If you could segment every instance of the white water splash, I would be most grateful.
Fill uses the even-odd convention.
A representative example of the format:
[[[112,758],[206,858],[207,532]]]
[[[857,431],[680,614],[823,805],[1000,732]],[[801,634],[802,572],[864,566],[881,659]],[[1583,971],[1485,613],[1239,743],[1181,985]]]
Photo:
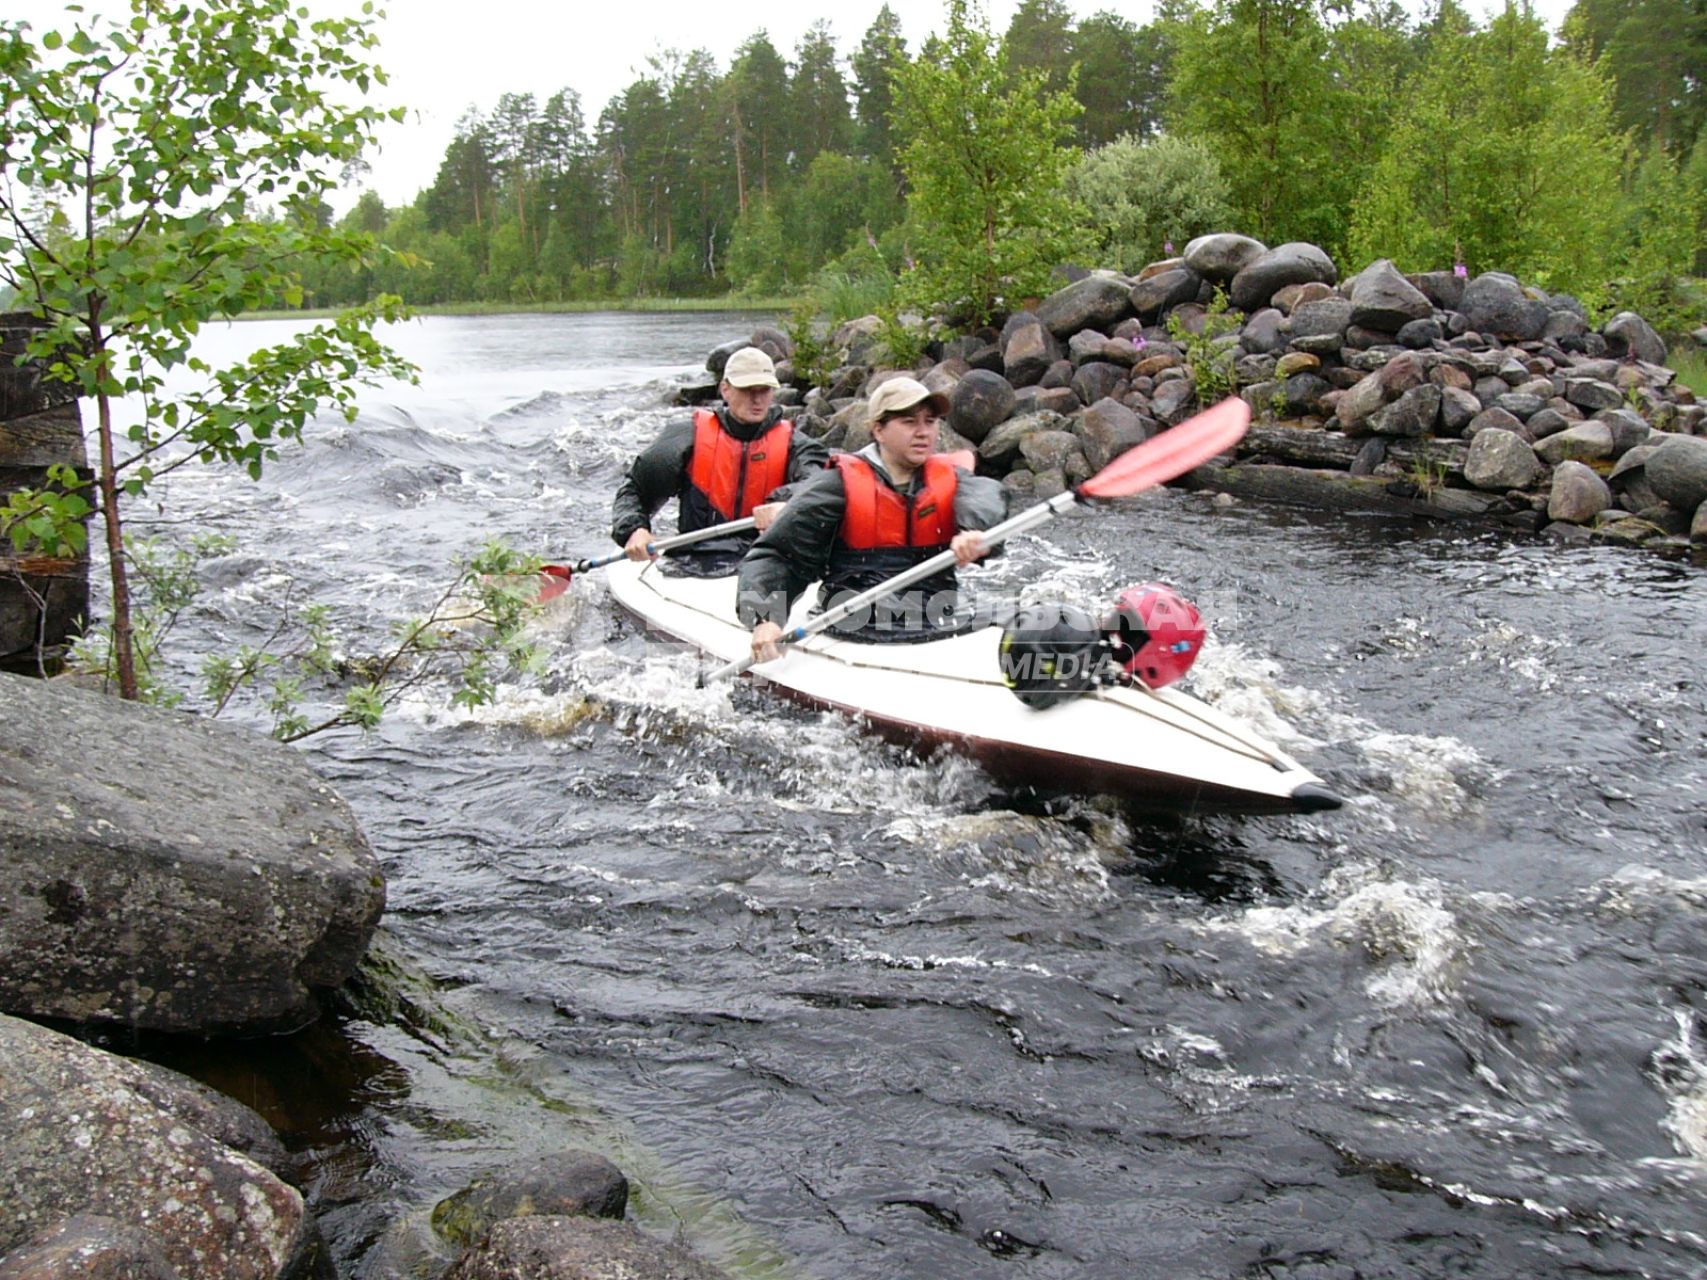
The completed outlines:
[[[1372,968],[1364,983],[1366,993],[1384,1007],[1408,1007],[1440,1002],[1450,990],[1452,975],[1467,944],[1437,882],[1369,881],[1354,884],[1355,873],[1340,871],[1331,876],[1321,891],[1327,896],[1350,889],[1327,909],[1298,905],[1253,908],[1239,915],[1206,921],[1204,928],[1237,934],[1269,955],[1291,957],[1323,942],[1340,949],[1359,951]]]

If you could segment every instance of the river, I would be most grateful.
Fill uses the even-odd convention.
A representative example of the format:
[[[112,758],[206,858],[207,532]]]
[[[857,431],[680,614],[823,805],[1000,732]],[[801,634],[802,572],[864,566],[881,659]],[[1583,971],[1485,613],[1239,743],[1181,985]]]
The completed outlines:
[[[741,1275],[854,1280],[1522,1276],[1697,1277],[1707,1271],[1707,715],[1700,664],[1707,623],[1703,568],[1624,549],[1574,548],[1389,518],[1325,516],[1164,489],[1112,510],[1072,515],[1018,541],[987,579],[1101,601],[1129,582],[1165,577],[1203,607],[1213,639],[1187,687],[1276,740],[1350,801],[1312,818],[1140,820],[1107,800],[1005,793],[964,762],[918,760],[744,688],[695,689],[692,658],[640,635],[589,573],[539,623],[546,671],[506,682],[497,705],[467,714],[427,687],[369,735],[322,735],[301,748],[353,805],[389,878],[382,948],[408,975],[394,1016],[347,1015],[277,1043],[182,1052],[181,1064],[261,1107],[308,1162],[308,1191],[347,1276],[374,1269],[386,1229],[506,1159],[572,1145],[604,1151],[636,1179],[635,1215]],[[282,594],[330,601],[350,653],[374,652],[451,577],[450,561],[495,537],[554,559],[605,551],[608,501],[628,459],[671,416],[665,394],[754,317],[704,314],[425,318],[388,339],[423,368],[421,385],[367,391],[356,423],[319,422],[258,481],[208,468],[174,476],[156,537],[186,537],[185,515],[240,538],[248,552],[211,562],[206,592],[178,624],[182,660],[263,637]],[[268,321],[205,332],[197,350],[216,362],[285,332]]]

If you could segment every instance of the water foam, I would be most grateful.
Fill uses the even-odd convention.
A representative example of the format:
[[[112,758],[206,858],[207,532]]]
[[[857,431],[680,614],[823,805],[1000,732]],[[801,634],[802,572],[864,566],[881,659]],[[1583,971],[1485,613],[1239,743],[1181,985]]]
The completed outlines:
[[[1386,1008],[1439,1003],[1450,991],[1452,974],[1466,945],[1453,912],[1444,904],[1442,887],[1436,882],[1361,880],[1368,873],[1343,869],[1332,874],[1321,890],[1325,896],[1344,891],[1344,895],[1325,909],[1301,904],[1253,907],[1236,916],[1211,919],[1200,927],[1239,935],[1268,955],[1294,957],[1321,940],[1341,950],[1358,950],[1373,968],[1364,981],[1366,994]]]

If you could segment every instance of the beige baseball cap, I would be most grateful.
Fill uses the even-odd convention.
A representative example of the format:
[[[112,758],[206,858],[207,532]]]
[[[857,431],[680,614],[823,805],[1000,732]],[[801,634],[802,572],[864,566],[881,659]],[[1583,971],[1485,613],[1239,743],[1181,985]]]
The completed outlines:
[[[771,358],[758,348],[749,346],[735,351],[727,360],[722,377],[724,381],[737,388],[767,387],[776,388],[780,386],[775,374],[775,367]]]
[[[872,395],[867,406],[868,422],[874,425],[880,422],[885,415],[903,413],[924,402],[928,402],[939,417],[945,416],[950,408],[950,401],[945,395],[932,392],[920,382],[910,377],[899,377],[883,382]]]

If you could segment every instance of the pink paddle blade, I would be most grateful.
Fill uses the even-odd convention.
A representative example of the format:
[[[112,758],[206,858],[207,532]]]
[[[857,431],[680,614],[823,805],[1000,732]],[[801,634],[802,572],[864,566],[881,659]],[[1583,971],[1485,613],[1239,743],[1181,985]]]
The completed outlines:
[[[1109,499],[1128,496],[1175,479],[1231,448],[1248,432],[1251,413],[1248,403],[1233,396],[1119,455],[1104,468],[1075,489],[1080,498]]]

